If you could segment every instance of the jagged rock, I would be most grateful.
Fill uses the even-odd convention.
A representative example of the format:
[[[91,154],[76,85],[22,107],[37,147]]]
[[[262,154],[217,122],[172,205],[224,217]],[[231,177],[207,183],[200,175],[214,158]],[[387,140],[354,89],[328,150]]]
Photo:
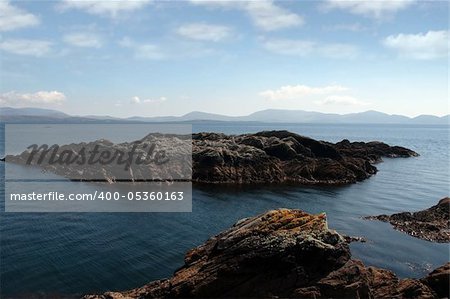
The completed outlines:
[[[77,180],[102,179],[113,182],[120,178],[126,180],[162,180],[181,179],[204,183],[277,183],[288,182],[304,184],[322,184],[329,185],[354,183],[368,178],[377,172],[377,168],[371,163],[380,162],[382,156],[393,157],[405,157],[418,156],[415,152],[405,148],[387,145],[379,142],[350,142],[346,140],[335,144],[316,140],[286,131],[265,131],[254,134],[230,135],[214,133],[199,133],[188,136],[150,134],[138,141],[140,145],[137,152],[145,155],[144,145],[157,144],[159,149],[165,151],[170,159],[168,164],[163,167],[156,165],[131,165],[129,171],[124,173],[122,169],[111,164],[78,166],[73,164],[40,164],[45,170]],[[76,155],[81,148],[91,151],[96,145],[102,150],[113,152],[119,150],[127,153],[137,142],[114,144],[104,139],[93,142],[67,145],[61,146],[58,153],[69,151]],[[29,155],[28,150],[19,155],[6,157],[7,162],[25,164]],[[192,164],[191,159],[190,148],[192,148]],[[34,160],[33,165],[39,164]]]
[[[279,142],[268,146],[264,148],[264,151],[270,156],[272,156],[278,158],[283,161],[290,160],[294,159],[297,155],[297,152],[287,143],[283,142]]]
[[[442,298],[449,297],[450,279],[450,263],[448,263],[432,271],[427,277],[423,278],[424,283],[428,285],[436,292],[438,296]]]
[[[415,152],[405,148],[388,145],[380,142],[357,142],[351,143],[347,140],[334,144],[327,142],[319,141],[287,131],[266,131],[253,134],[229,135],[210,133],[201,133],[193,134],[193,181],[211,183],[272,183],[291,182],[305,184],[343,184],[352,183],[366,179],[378,171],[372,163],[380,162],[382,156],[391,157],[407,157],[418,156]],[[215,153],[214,159],[209,159],[210,153]],[[206,154],[207,158],[201,157]]]
[[[189,251],[185,257],[185,263],[171,278],[155,281],[139,288],[123,292],[108,292],[102,295],[86,295],[83,299],[130,298],[211,298],[217,297],[236,298],[412,298],[438,298],[438,296],[448,296],[448,287],[449,264],[437,269],[423,279],[399,279],[390,271],[373,267],[366,267],[362,262],[352,259],[348,244],[344,237],[333,230],[328,229],[325,214],[311,215],[299,210],[278,209],[238,221],[233,227],[211,238],[202,245]]]
[[[402,157],[404,158],[414,156],[418,154],[406,148],[397,146],[390,146],[384,143],[376,141],[368,142],[351,142],[346,139],[342,141],[335,144],[335,146],[342,154],[347,155],[368,159],[372,162],[377,162],[381,161],[381,157],[395,158]]]
[[[450,198],[447,197],[440,200],[438,204],[428,209],[412,213],[408,212],[397,213],[392,215],[382,215],[365,217],[365,219],[374,220],[378,220],[391,223],[395,229],[406,233],[412,236],[429,241],[443,243],[450,242],[450,218],[449,214]]]

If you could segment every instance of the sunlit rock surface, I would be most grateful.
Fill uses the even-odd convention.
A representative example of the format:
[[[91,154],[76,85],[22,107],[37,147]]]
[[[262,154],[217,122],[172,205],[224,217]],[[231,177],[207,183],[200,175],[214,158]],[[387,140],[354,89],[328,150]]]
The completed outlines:
[[[155,281],[139,288],[123,292],[108,292],[102,295],[87,295],[83,299],[130,298],[212,298],[216,297],[235,298],[284,298],[288,297],[307,298],[435,298],[448,296],[449,263],[439,268],[423,279],[399,279],[390,271],[373,267],[367,267],[362,262],[352,259],[348,244],[345,238],[335,231],[328,228],[325,214],[311,215],[299,210],[278,209],[250,218],[242,219],[229,229],[211,238],[201,245],[189,251],[185,257],[185,263],[171,278]]]

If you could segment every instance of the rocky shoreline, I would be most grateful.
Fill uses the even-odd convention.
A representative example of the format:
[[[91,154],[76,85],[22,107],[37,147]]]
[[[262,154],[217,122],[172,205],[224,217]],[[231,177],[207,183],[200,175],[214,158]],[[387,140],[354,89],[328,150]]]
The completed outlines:
[[[123,292],[109,292],[99,295],[85,295],[83,299],[166,298],[212,298],[216,297],[237,298],[438,298],[449,297],[449,289],[450,263],[443,265],[421,279],[399,279],[393,272],[383,269],[365,266],[361,261],[352,259],[347,238],[328,228],[325,214],[311,215],[299,210],[280,209],[267,212],[257,216],[240,220],[229,229],[211,238],[201,245],[189,251],[185,257],[185,263],[171,278],[155,281],[138,288]]]
[[[436,205],[424,210],[412,213],[408,212],[397,213],[392,215],[382,215],[365,217],[365,219],[372,220],[377,220],[390,223],[395,229],[406,233],[412,236],[432,242],[445,243],[450,243],[450,198],[447,197],[440,200]]]
[[[394,158],[419,156],[415,151],[399,146],[390,146],[381,142],[351,142],[346,140],[336,143],[319,141],[287,131],[264,131],[253,134],[229,135],[214,133],[196,133],[191,136],[179,135],[150,134],[138,141],[140,146],[134,149],[136,156],[150,156],[143,149],[146,145],[157,144],[160,151],[164,151],[170,158],[167,165],[151,165],[133,164],[124,172],[121,166],[104,163],[97,165],[78,165],[61,163],[38,163],[39,153],[35,153],[35,158],[28,164],[37,166],[46,170],[73,180],[88,180],[92,178],[104,180],[112,183],[120,179],[129,181],[156,180],[189,180],[200,183],[262,184],[271,183],[293,183],[309,185],[326,185],[349,184],[364,180],[375,174],[377,170],[374,164],[382,161],[382,157]],[[125,152],[134,146],[137,142],[115,144],[106,140],[100,140],[93,142],[60,146],[56,153],[55,157],[64,157],[63,151],[76,156],[81,148],[86,152],[98,151],[111,152]],[[5,160],[11,163],[26,164],[30,155],[30,151],[25,151],[19,155],[6,156]],[[192,146],[192,157],[190,150]]]

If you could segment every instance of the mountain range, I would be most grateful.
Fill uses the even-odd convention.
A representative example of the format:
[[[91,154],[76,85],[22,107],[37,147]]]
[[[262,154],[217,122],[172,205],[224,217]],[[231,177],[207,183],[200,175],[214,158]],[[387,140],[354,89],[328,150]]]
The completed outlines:
[[[120,118],[108,116],[86,115],[88,116],[73,116],[56,110],[36,108],[22,108],[0,107],[0,122],[7,123],[47,123],[51,122],[66,123],[111,123],[130,122],[134,123],[145,122],[188,122],[209,121],[228,122],[232,121],[239,122],[257,122],[280,123],[317,123],[378,124],[419,124],[442,125],[449,125],[450,115],[440,117],[431,115],[421,115],[413,118],[400,115],[392,115],[372,110],[358,113],[342,114],[334,114],[296,110],[291,110],[271,109],[259,111],[245,116],[229,116],[196,111],[181,116],[145,117],[137,116],[125,118]]]

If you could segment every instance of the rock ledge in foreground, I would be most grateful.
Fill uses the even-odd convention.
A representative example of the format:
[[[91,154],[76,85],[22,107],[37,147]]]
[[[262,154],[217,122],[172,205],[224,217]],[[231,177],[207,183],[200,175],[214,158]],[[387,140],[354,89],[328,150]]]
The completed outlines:
[[[154,298],[212,298],[216,297],[237,298],[331,298],[436,298],[448,296],[448,283],[450,268],[450,263],[435,270],[423,279],[399,279],[390,271],[373,267],[367,267],[362,262],[352,259],[348,244],[343,236],[328,228],[325,214],[311,215],[299,210],[277,209],[254,217],[241,220],[229,229],[211,238],[202,245],[191,250],[186,254],[184,266],[177,270],[171,278],[152,282],[142,287],[123,292],[109,292],[102,295],[87,295],[83,299]]]

